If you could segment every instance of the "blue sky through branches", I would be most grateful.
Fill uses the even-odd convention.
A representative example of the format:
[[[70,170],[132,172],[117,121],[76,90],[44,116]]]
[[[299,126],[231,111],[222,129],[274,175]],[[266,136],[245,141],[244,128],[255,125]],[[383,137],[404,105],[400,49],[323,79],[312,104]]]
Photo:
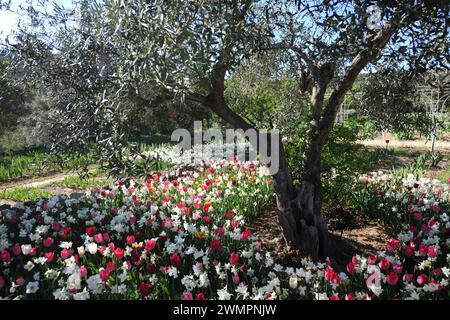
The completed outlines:
[[[8,35],[10,35],[21,18],[17,12],[20,6],[27,6],[30,2],[30,0],[0,0],[0,41],[5,40]],[[48,1],[48,5],[51,9],[51,4],[54,3],[68,8],[72,7],[73,0],[55,0],[53,1]],[[3,8],[1,6],[9,3],[10,4],[9,9]],[[37,3],[42,2],[35,0],[31,0],[32,3]]]

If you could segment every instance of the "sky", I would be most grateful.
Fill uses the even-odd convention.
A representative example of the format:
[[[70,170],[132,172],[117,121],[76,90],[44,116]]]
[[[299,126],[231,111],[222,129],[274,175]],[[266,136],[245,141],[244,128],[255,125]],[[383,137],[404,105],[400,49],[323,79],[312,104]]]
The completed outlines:
[[[24,5],[29,1],[25,0],[11,0],[11,10],[9,11],[0,8],[0,41],[5,39],[7,35],[9,35],[14,28],[18,21],[20,17],[16,13],[10,11],[17,11],[18,6]],[[53,0],[52,2],[62,5],[66,7],[70,7],[72,3],[72,0]],[[0,0],[0,3],[7,3],[9,0]]]

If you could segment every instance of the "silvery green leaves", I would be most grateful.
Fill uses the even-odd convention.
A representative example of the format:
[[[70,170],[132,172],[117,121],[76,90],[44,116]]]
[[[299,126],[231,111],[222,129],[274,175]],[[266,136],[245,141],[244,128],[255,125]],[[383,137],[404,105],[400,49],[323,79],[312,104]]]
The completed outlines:
[[[213,66],[223,55],[223,50],[227,49],[227,63],[232,67],[245,55],[251,51],[251,46],[259,32],[257,23],[249,20],[245,25],[240,19],[240,10],[243,5],[218,2],[188,1],[135,1],[127,3],[116,1],[110,1],[106,6],[111,13],[111,24],[116,26],[112,35],[123,56],[126,67],[122,69],[127,80],[136,80],[138,87],[151,86],[176,93],[183,94],[200,90],[206,92],[209,88],[210,79]]]

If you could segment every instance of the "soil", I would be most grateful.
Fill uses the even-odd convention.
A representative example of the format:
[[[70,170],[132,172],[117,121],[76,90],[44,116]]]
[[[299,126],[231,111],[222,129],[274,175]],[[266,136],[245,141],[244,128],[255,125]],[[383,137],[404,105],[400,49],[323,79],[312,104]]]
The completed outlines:
[[[336,255],[331,258],[337,270],[343,271],[353,255],[374,255],[385,247],[386,240],[389,238],[388,230],[376,222],[367,220],[357,216],[352,221],[343,228],[339,228],[332,220],[329,224],[329,230],[335,246],[334,251]],[[272,252],[277,263],[284,265],[297,266],[301,266],[301,253],[295,250],[289,249],[283,237],[282,231],[277,220],[276,207],[272,206],[256,217],[249,225],[255,234],[259,235],[266,249]],[[350,213],[355,215],[355,212]]]
[[[27,175],[21,177],[6,179],[2,179],[0,180],[0,184],[6,185],[9,184],[13,184],[31,180],[44,178],[53,176],[54,175],[61,173],[61,171],[59,170],[55,170],[51,171],[48,171],[44,173],[39,173]]]
[[[399,140],[392,136],[385,138],[389,140],[388,147],[390,148],[397,147],[429,150],[431,147],[431,142],[423,139],[419,140]],[[450,152],[450,144],[449,137],[445,136],[444,138],[436,141],[435,144],[435,151]],[[375,139],[362,141],[362,145],[363,144],[370,147],[379,147],[383,148],[386,147],[386,140],[381,138],[380,136]]]
[[[65,187],[55,186],[49,186],[41,189],[43,190],[56,195],[71,195],[72,193],[81,191],[83,190]]]
[[[19,182],[17,182],[9,184],[0,184],[1,189],[6,190],[14,189],[19,188],[27,188],[44,186],[51,183],[61,181],[67,176],[67,173],[60,173],[56,174],[47,176],[42,176],[36,179],[26,179]]]
[[[12,208],[17,206],[17,202],[11,200],[1,199],[0,200],[0,210],[7,209],[5,208],[10,207]]]

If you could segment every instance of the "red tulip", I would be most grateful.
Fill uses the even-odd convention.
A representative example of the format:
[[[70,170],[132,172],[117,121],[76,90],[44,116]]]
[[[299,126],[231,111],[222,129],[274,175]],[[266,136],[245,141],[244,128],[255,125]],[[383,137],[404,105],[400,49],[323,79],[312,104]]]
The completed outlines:
[[[233,252],[230,254],[229,261],[232,265],[237,265],[239,260],[239,255],[237,253]]]
[[[379,263],[379,265],[380,269],[385,270],[386,270],[390,267],[390,263],[389,260],[385,259],[382,259]]]
[[[99,273],[101,280],[105,283],[108,279],[110,275],[110,271],[106,269],[102,269]]]
[[[52,262],[54,258],[54,253],[52,252],[48,252],[44,254],[44,255],[47,260],[47,262]]]
[[[180,256],[176,253],[175,253],[170,256],[170,260],[172,264],[172,265],[177,266],[179,266],[181,264],[181,260]]]
[[[398,275],[394,272],[390,272],[386,277],[386,281],[389,285],[394,286],[396,283],[397,285],[398,279]]]
[[[422,286],[423,285],[427,283],[428,283],[429,279],[428,278],[425,274],[422,274],[418,276],[417,279],[416,278],[418,284]]]
[[[139,286],[139,290],[141,294],[141,295],[146,296],[149,294],[152,286],[151,286],[150,282],[146,281],[142,281]]]
[[[10,255],[9,251],[5,250],[0,253],[0,257],[1,261],[5,262],[5,263],[9,261],[10,259]]]
[[[157,243],[155,240],[151,239],[152,240],[147,240],[145,243],[145,250],[152,251],[155,247]]]
[[[124,255],[124,251],[120,248],[117,248],[114,252],[114,256],[116,259],[120,260],[122,259]]]
[[[355,264],[352,262],[351,262],[347,264],[346,268],[348,272],[348,273],[352,274],[353,273],[355,268]]]
[[[47,237],[47,238],[43,240],[43,242],[44,246],[48,248],[49,247],[53,245],[54,241],[54,239],[50,237]]]
[[[221,243],[220,241],[216,239],[212,239],[210,245],[211,248],[217,251],[222,251],[223,248]]]

